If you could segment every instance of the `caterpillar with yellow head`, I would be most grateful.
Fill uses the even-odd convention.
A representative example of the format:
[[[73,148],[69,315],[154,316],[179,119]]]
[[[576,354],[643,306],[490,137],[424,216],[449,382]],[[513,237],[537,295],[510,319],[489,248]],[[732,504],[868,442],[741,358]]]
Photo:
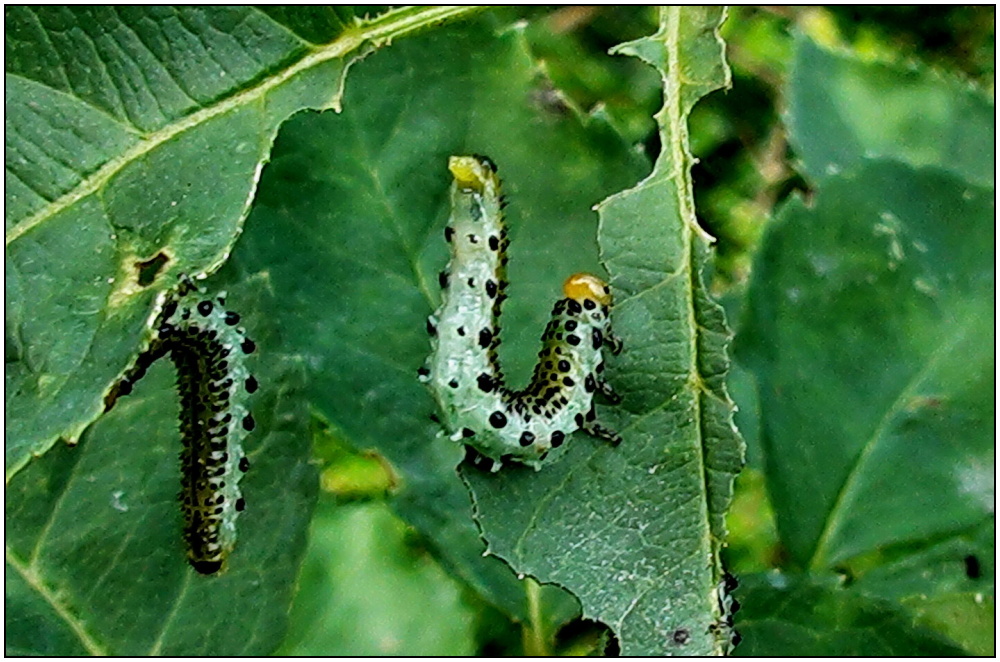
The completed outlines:
[[[494,461],[494,472],[508,459],[539,469],[574,431],[581,430],[617,445],[621,437],[596,421],[593,397],[599,392],[615,403],[618,398],[604,378],[603,348],[619,353],[621,344],[611,331],[609,315],[612,297],[606,282],[590,274],[575,274],[564,281],[563,298],[556,302],[542,338],[543,345],[531,381],[523,391],[506,387],[498,361],[499,317],[505,296],[508,240],[503,220],[499,178],[492,160],[481,156],[451,156],[448,167],[453,177],[451,192],[451,215],[444,233],[452,254],[447,270],[441,273],[442,304],[427,322],[433,351],[418,376],[428,383],[440,407],[453,440],[465,443]]]

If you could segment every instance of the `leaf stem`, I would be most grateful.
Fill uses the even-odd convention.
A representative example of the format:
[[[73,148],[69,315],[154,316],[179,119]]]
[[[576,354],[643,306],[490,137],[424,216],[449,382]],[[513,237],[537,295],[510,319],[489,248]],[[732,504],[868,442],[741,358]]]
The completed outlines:
[[[536,657],[547,657],[553,654],[544,629],[541,600],[541,586],[538,581],[531,577],[526,577],[524,581],[528,608],[528,622],[522,625],[522,645],[525,656]]]

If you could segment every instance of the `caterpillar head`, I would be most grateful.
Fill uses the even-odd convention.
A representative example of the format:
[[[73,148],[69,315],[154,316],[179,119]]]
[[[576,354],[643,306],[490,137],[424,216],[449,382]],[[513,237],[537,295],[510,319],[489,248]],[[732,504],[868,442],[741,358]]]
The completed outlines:
[[[477,155],[469,156],[450,156],[449,161],[449,169],[454,178],[456,185],[461,189],[470,189],[482,193],[488,189],[495,192],[499,190],[499,180],[496,173],[497,167],[489,157]]]
[[[609,306],[613,300],[608,285],[601,279],[586,273],[578,273],[572,275],[564,282],[563,289],[565,297],[582,303],[587,300],[591,300],[602,306]]]

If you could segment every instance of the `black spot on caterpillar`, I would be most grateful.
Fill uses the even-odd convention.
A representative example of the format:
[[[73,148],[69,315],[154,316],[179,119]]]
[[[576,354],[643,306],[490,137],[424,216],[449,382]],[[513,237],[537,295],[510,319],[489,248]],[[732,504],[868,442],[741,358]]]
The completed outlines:
[[[445,234],[451,251],[451,262],[441,276],[442,304],[427,324],[433,350],[426,365],[417,372],[421,381],[428,382],[444,415],[443,419],[454,441],[461,441],[493,461],[494,471],[507,459],[539,469],[551,449],[560,447],[568,434],[580,429],[613,443],[621,441],[619,435],[597,423],[592,399],[596,392],[615,397],[603,376],[602,348],[620,349],[620,342],[611,332],[609,315],[612,298],[607,284],[588,273],[570,276],[564,284],[564,298],[557,301],[542,338],[543,344],[531,383],[523,391],[506,387],[497,359],[499,340],[498,320],[507,282],[505,276],[507,239],[501,211],[503,206],[495,164],[484,156],[452,156],[448,164],[454,179],[451,192],[451,214]]]
[[[183,448],[180,455],[182,479],[180,495],[188,560],[197,572],[212,575],[222,568],[236,541],[235,520],[246,504],[237,485],[249,466],[241,443],[256,424],[246,405],[248,395],[258,389],[258,382],[246,369],[244,357],[255,350],[255,345],[237,326],[240,315],[224,309],[225,296],[209,297],[188,278],[183,276],[177,291],[167,297],[155,322],[153,340],[121,381],[112,388],[105,400],[107,411],[119,396],[128,394],[153,362],[168,354],[178,373],[177,387],[180,398],[180,426]]]

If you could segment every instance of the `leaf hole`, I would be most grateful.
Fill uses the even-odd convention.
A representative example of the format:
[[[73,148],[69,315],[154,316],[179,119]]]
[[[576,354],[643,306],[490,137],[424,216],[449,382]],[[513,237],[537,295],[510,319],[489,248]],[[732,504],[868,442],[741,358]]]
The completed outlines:
[[[970,579],[978,579],[981,575],[981,571],[979,559],[974,555],[968,555],[964,557],[965,574]]]
[[[140,287],[148,287],[154,283],[157,277],[163,270],[166,265],[170,262],[170,258],[162,251],[148,260],[135,262],[135,267],[137,275],[137,282]]]

